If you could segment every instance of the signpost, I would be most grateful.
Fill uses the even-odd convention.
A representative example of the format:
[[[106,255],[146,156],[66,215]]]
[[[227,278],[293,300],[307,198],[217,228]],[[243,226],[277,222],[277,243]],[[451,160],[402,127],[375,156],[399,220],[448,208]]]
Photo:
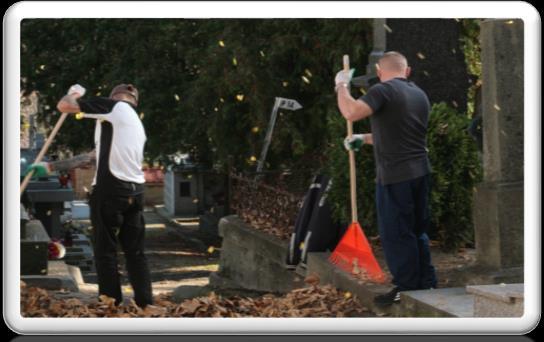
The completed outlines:
[[[257,172],[261,172],[263,168],[266,157],[271,140],[272,135],[277,117],[277,112],[279,108],[293,111],[301,109],[303,107],[296,100],[278,97],[276,97],[275,100],[267,130],[263,146],[259,160],[257,166]]]

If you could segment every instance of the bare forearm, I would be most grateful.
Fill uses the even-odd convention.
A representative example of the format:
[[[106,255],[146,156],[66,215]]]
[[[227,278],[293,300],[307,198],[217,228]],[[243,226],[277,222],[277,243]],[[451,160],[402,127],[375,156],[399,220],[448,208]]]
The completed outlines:
[[[354,121],[353,118],[353,104],[354,100],[346,87],[339,87],[338,92],[337,98],[338,102],[338,106],[342,115],[343,115],[346,120]]]
[[[77,113],[81,111],[79,105],[77,101],[78,95],[72,94],[74,95],[66,95],[58,102],[57,107],[58,110],[63,113]]]
[[[69,159],[58,161],[48,163],[51,171],[65,171],[80,167],[84,167],[92,165],[96,162],[96,154],[94,150],[92,152],[81,154]]]

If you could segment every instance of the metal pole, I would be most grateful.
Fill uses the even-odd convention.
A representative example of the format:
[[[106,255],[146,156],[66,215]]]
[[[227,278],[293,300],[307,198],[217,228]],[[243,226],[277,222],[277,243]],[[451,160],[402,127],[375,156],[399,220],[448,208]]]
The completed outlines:
[[[264,142],[259,161],[257,167],[257,172],[261,172],[263,168],[266,157],[271,140],[272,135],[277,117],[277,113],[279,106],[279,100],[276,96],[275,100],[267,130]]]

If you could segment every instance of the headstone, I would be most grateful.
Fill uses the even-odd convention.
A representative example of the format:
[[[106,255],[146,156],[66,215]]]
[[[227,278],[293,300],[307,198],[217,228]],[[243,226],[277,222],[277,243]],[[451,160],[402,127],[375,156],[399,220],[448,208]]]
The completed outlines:
[[[523,164],[524,160],[523,147],[523,121],[524,99],[523,76],[523,22],[519,20],[492,19],[481,22],[483,121],[483,151],[484,181],[476,187],[474,199],[474,218],[477,259],[480,265],[499,269],[523,266]]]
[[[48,270],[48,245],[50,238],[43,225],[39,220],[29,220],[26,225],[25,231],[25,235],[21,237],[20,243],[21,263],[21,275],[46,275]]]

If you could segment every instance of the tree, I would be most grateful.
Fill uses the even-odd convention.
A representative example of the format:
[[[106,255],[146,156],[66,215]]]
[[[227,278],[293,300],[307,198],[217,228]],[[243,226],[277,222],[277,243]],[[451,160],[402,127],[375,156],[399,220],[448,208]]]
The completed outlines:
[[[318,158],[314,158],[327,144],[327,112],[336,111],[333,88],[334,72],[341,68],[341,54],[350,53],[355,65],[363,70],[370,47],[370,20],[285,19],[241,20],[219,19],[195,20],[137,19],[68,19],[56,20],[24,20],[22,27],[22,88],[29,90],[38,90],[41,95],[41,119],[50,126],[55,120],[54,109],[56,102],[71,84],[78,82],[87,87],[90,94],[107,95],[112,86],[120,82],[131,82],[138,86],[141,96],[139,110],[148,135],[146,157],[150,160],[179,151],[192,153],[197,160],[210,167],[225,164],[231,155],[238,169],[252,169],[260,151],[274,96],[296,98],[305,108],[295,113],[280,113],[267,161],[270,168],[293,167],[299,160],[319,168]],[[80,151],[92,144],[92,123],[68,120],[57,138],[56,148]]]

